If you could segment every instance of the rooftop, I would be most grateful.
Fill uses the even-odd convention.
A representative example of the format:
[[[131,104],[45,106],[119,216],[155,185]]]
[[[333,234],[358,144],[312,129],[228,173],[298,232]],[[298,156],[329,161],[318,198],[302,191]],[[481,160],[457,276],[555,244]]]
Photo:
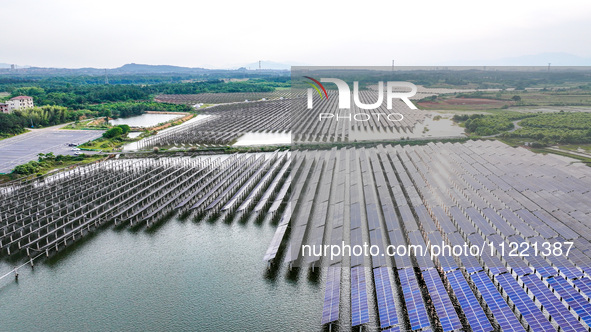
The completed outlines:
[[[18,97],[14,97],[9,100],[21,100],[32,99],[32,97],[28,96],[16,96]]]

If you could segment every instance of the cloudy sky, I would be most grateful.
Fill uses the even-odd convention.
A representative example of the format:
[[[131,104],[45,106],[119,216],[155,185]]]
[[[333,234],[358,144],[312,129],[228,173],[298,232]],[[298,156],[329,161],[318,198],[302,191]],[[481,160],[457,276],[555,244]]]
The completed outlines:
[[[488,1],[336,1],[300,0],[291,2],[204,0],[199,1],[109,0],[96,1],[78,0],[0,0],[0,42],[0,63],[67,68],[89,67],[114,68],[126,63],[167,64],[193,67],[222,68],[237,67],[260,60],[309,65],[389,65],[394,58],[399,65],[484,64],[499,59],[544,53],[566,53],[585,58],[591,58],[591,2],[587,0],[537,1],[502,0]]]

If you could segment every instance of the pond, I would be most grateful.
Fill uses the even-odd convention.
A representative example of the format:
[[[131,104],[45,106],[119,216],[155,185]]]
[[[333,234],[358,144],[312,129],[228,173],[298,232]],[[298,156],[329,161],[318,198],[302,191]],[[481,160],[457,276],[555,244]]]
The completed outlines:
[[[311,281],[303,271],[294,278],[287,277],[287,270],[284,266],[274,275],[268,275],[263,258],[276,227],[269,223],[220,222],[181,220],[176,217],[169,219],[155,232],[106,229],[67,249],[56,259],[36,265],[34,271],[29,267],[21,267],[19,281],[0,280],[0,330],[5,331],[308,331],[319,330],[323,297],[323,280]],[[6,271],[10,266],[0,260],[0,272]]]
[[[125,124],[131,127],[141,127],[146,128],[155,126],[161,123],[164,123],[183,116],[186,114],[162,114],[146,113],[141,115],[123,118],[113,119],[108,122],[112,125],[120,125]]]

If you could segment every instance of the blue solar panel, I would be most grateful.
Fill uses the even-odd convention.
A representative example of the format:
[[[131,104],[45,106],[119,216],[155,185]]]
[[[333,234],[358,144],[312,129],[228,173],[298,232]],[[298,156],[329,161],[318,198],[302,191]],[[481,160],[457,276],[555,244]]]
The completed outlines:
[[[376,296],[378,304],[378,309],[380,321],[380,327],[384,328],[399,324],[398,323],[398,318],[391,286],[390,279],[387,267],[381,267],[373,270],[375,285]]]
[[[434,268],[423,271],[423,277],[430,295],[432,301],[444,331],[450,331],[462,328],[461,324],[453,305],[436,269]]]
[[[483,268],[475,257],[471,255],[470,255],[460,257],[461,263],[465,268],[469,275],[470,274],[483,270]],[[447,235],[448,238],[452,246],[462,246],[466,243],[462,237],[459,232],[455,232]]]
[[[352,326],[357,326],[369,322],[369,318],[365,272],[363,267],[355,267],[351,269],[351,314]]]
[[[577,280],[573,280],[573,282],[586,296],[591,298],[591,279],[585,277]]]
[[[494,275],[500,274],[506,272],[507,270],[506,268],[497,256],[491,255],[490,250],[484,250],[480,257],[485,265],[490,271]],[[476,245],[482,248],[483,247],[489,248],[489,244],[485,244],[485,242],[481,235],[477,234],[473,234],[468,236],[468,240],[471,245]]]
[[[522,278],[523,283],[527,286],[529,290],[544,307],[548,311],[550,315],[556,322],[560,326],[563,331],[586,331],[582,324],[577,320],[555,294],[535,275],[530,275]]]
[[[485,332],[492,331],[493,328],[481,306],[479,304],[470,287],[464,278],[460,269],[446,274],[448,280],[472,330],[476,332]]]
[[[363,243],[363,237],[361,228],[354,228],[356,229],[351,229],[350,234],[350,238],[351,246],[362,245]],[[351,258],[351,265],[352,267],[363,264],[364,260],[364,256],[362,255],[353,255],[352,253]]]
[[[520,252],[523,253],[525,258],[529,263],[532,268],[543,277],[547,277],[557,275],[557,271],[541,256],[539,252],[537,254],[531,246],[524,249],[520,248]],[[508,238],[508,241],[511,242],[521,243],[526,241],[520,236],[513,236]],[[541,247],[541,242],[538,246],[538,251]]]
[[[398,332],[400,331],[400,327],[398,326],[399,327],[394,327],[384,330],[381,331],[383,332]]]
[[[413,268],[406,268],[398,271],[408,314],[412,330],[416,330],[430,326],[428,315],[423,302],[420,289],[419,288]]]
[[[495,234],[496,232],[495,230],[486,220],[476,209],[472,207],[469,207],[465,209],[467,215],[482,233],[482,234],[486,236],[486,235]]]
[[[497,280],[517,309],[525,319],[530,326],[535,331],[550,331],[553,329],[552,324],[548,321],[540,310],[536,306],[525,291],[513,277],[511,274],[503,274],[495,277],[495,280]],[[541,283],[541,282],[538,278],[538,282]],[[527,277],[521,277],[526,279]]]
[[[507,263],[509,270],[516,274],[518,276],[529,274],[533,272],[527,263],[523,258],[516,255],[511,255],[505,254],[503,257]],[[515,235],[507,237],[507,242],[513,242],[517,243],[526,242],[520,236]],[[504,240],[497,235],[493,240],[492,236],[488,238],[491,242],[499,246]],[[507,243],[504,244],[507,245]]]
[[[322,324],[326,324],[332,322],[337,321],[339,316],[340,288],[340,273],[341,269],[340,266],[332,266],[328,268],[327,274],[327,278],[324,301],[322,317]]]
[[[457,206],[453,206],[449,209],[451,216],[452,214],[453,219],[457,224],[459,230],[460,230],[467,235],[477,232],[476,228],[472,225],[472,224],[465,216]]]
[[[559,276],[557,277],[547,279],[548,284],[557,292],[560,296],[577,314],[581,319],[591,326],[591,304],[586,300],[584,296],[568,283],[568,281],[563,278]]]
[[[485,272],[478,272],[470,276],[476,287],[491,311],[494,317],[503,331],[514,331],[525,332],[525,330],[522,326],[519,321]]]

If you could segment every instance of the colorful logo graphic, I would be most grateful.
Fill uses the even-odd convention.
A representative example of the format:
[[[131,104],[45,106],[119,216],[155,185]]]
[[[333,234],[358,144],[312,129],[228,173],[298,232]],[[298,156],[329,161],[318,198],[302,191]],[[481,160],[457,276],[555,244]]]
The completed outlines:
[[[324,93],[325,98],[328,100],[328,97],[327,92],[322,84],[317,80],[308,76],[302,76],[314,82],[321,88]],[[306,83],[307,83],[317,91],[321,98],[322,98],[322,94],[319,88],[315,85],[311,83],[306,81]]]

